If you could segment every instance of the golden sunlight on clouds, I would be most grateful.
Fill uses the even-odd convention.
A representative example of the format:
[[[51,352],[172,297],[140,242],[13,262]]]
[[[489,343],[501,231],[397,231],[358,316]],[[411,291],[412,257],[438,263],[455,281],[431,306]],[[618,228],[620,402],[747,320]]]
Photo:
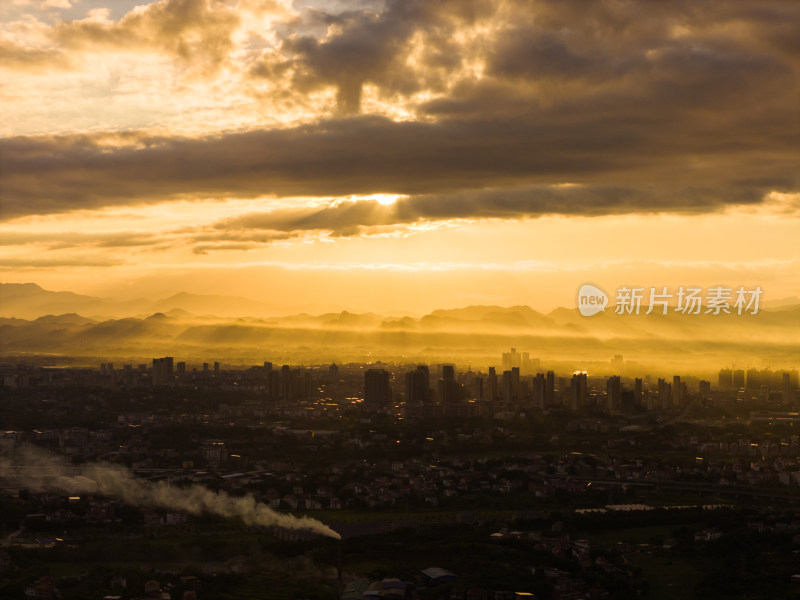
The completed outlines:
[[[254,298],[281,293],[274,306],[291,307],[326,285],[326,297],[336,308],[421,311],[473,302],[553,307],[571,302],[575,287],[587,279],[607,284],[763,283],[773,297],[800,295],[798,229],[800,218],[798,71],[800,50],[792,23],[800,21],[800,4],[766,0],[756,12],[745,0],[722,3],[587,3],[574,0],[451,0],[437,3],[420,0],[116,0],[14,0],[0,9],[0,264],[3,282],[34,281],[46,287],[129,297],[187,290],[208,293],[224,290]]]

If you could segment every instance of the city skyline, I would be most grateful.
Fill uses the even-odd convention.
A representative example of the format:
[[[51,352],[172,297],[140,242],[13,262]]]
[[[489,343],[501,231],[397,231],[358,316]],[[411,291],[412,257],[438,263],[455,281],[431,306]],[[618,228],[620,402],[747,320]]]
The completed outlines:
[[[493,600],[597,598],[790,598],[798,595],[800,538],[800,149],[800,2],[788,0],[672,0],[665,2],[554,0],[0,0],[0,570],[0,597],[45,599],[374,598]]]
[[[181,292],[246,296],[284,311],[289,308],[413,313],[472,305],[528,305],[543,311],[572,306],[576,289],[588,281],[610,290],[627,286],[762,286],[765,301],[800,296],[798,230],[800,211],[797,87],[798,49],[789,23],[798,21],[798,6],[786,2],[706,4],[674,3],[644,10],[634,5],[561,2],[518,3],[477,0],[459,3],[175,0],[103,2],[99,0],[14,0],[0,12],[0,49],[5,120],[0,127],[0,276],[3,282],[35,282],[49,289],[123,298],[164,297]]]

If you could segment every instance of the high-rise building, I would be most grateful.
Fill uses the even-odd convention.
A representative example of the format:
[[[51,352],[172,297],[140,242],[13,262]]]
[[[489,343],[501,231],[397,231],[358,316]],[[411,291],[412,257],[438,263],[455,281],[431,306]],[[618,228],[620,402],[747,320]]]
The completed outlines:
[[[539,369],[541,362],[538,358],[531,358],[529,352],[522,352],[521,355],[520,364],[519,362],[520,369],[523,375],[533,374]]]
[[[698,389],[699,393],[702,397],[706,397],[710,396],[711,392],[711,382],[704,380],[700,380]]]
[[[647,392],[645,404],[647,411],[651,411],[655,409],[656,405],[655,402],[656,398],[651,389]]]
[[[682,406],[685,396],[685,383],[682,383],[680,376],[676,375],[673,377],[672,390],[672,404],[674,407],[678,407]]]
[[[518,362],[520,359],[515,348],[511,348],[510,352],[506,352],[502,353],[502,366],[504,371],[510,369],[515,366],[519,366]]]
[[[489,367],[489,372],[487,378],[486,394],[486,398],[489,402],[493,402],[497,400],[498,396],[498,385],[496,372],[495,367]]]
[[[505,370],[502,374],[502,386],[501,393],[503,405],[507,408],[514,402],[515,398],[514,396],[512,370]]]
[[[416,370],[422,373],[422,376],[424,384],[424,403],[431,403],[432,393],[430,379],[430,371],[428,365],[422,364],[424,365],[417,365]]]
[[[667,383],[665,379],[661,378],[658,378],[657,383],[657,396],[658,394],[659,407],[665,409],[671,407],[672,398],[671,385]]]
[[[751,390],[759,390],[762,384],[761,377],[761,373],[758,369],[752,368],[747,370],[746,375],[746,389]]]
[[[442,379],[455,379],[455,371],[453,365],[442,365]]]
[[[182,378],[185,376],[186,372],[186,363],[185,361],[181,361],[176,364],[176,369],[178,377]]]
[[[520,371],[520,367],[512,367],[511,371],[512,385],[512,395],[514,400],[519,401],[522,396],[521,390]]]
[[[660,394],[660,404],[662,409],[668,409],[672,407],[672,384],[664,382],[663,394]]]
[[[733,385],[734,389],[741,389],[745,387],[745,373],[743,369],[738,369],[733,371]]]
[[[520,402],[522,395],[521,391],[520,370],[517,366],[503,372],[502,379],[502,400],[508,409],[510,405]]]
[[[794,390],[792,385],[790,373],[784,372],[782,375],[782,400],[783,404],[789,404],[793,402],[794,398]]]
[[[553,371],[547,371],[546,376],[546,383],[545,400],[547,408],[555,406],[555,375]]]
[[[733,386],[733,371],[730,369],[720,369],[718,377],[718,385],[719,389],[724,390],[730,390]]]
[[[165,357],[161,358],[153,359],[153,371],[152,373],[154,386],[161,386],[170,384],[172,380],[173,370],[173,357]]]
[[[577,411],[585,407],[588,403],[588,377],[586,372],[576,372],[572,377],[570,391],[570,410]]]
[[[442,377],[437,384],[437,389],[439,401],[444,404],[451,404],[459,401],[459,395],[460,387],[455,378],[455,370],[453,365],[442,365]]]
[[[428,375],[426,366],[426,371],[419,368],[413,371],[410,371],[405,374],[405,403],[408,405],[422,405],[428,402]]]
[[[615,412],[619,411],[621,404],[621,394],[622,392],[620,376],[613,376],[608,378],[607,382],[606,401],[606,407],[609,412]]]
[[[634,383],[634,394],[633,401],[635,406],[641,407],[643,403],[643,382],[642,378],[635,378]]]
[[[537,373],[533,380],[533,407],[543,410],[547,405],[546,382],[545,375],[541,373]]]
[[[391,399],[390,373],[383,369],[374,369],[368,369],[365,373],[365,383],[364,400],[366,405],[375,408],[384,408],[389,406]]]

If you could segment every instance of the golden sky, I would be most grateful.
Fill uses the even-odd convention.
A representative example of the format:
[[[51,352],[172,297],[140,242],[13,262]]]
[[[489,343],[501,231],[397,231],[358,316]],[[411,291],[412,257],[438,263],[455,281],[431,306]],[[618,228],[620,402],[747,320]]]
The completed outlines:
[[[762,285],[765,300],[800,295],[800,40],[800,4],[792,0],[655,2],[560,0],[158,0],[5,0],[0,5],[0,273],[3,282],[36,282],[46,288],[117,297],[166,296],[179,291],[239,295],[273,303],[278,312],[340,309],[414,313],[469,304],[527,304],[541,310],[572,305],[577,287],[589,280],[611,290],[620,285]]]

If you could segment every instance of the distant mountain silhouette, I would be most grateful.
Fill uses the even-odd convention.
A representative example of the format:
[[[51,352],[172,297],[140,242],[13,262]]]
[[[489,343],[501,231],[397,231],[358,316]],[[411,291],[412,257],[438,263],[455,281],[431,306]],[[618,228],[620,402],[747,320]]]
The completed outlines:
[[[0,285],[0,316],[15,317],[29,319],[49,315],[62,315],[66,313],[77,313],[85,316],[114,317],[134,315],[148,304],[146,300],[119,301],[78,294],[67,291],[54,291],[46,290],[34,283],[20,284],[6,283]]]
[[[97,308],[126,306],[106,300],[64,292],[50,292],[34,284],[3,284],[0,291],[0,354],[41,352],[102,356],[142,356],[169,355],[265,356],[282,355],[313,359],[323,354],[356,360],[377,356],[405,360],[478,360],[514,346],[529,352],[532,356],[606,360],[615,354],[697,366],[704,361],[719,365],[738,361],[740,365],[769,360],[785,365],[800,362],[800,305],[764,309],[757,315],[683,315],[671,310],[666,314],[615,315],[613,309],[588,318],[569,308],[558,308],[545,315],[527,306],[475,306],[436,310],[419,318],[342,311],[315,315],[300,313],[284,317],[242,314],[246,309],[264,310],[264,304],[243,298],[178,294],[157,302],[138,306],[135,315],[118,318],[91,318]],[[37,314],[54,306],[70,306],[69,311]]]
[[[223,317],[252,317],[269,315],[271,305],[239,297],[216,295],[201,295],[182,292],[151,304],[149,310],[166,313],[176,309],[181,310],[197,315],[211,315]]]
[[[124,301],[77,294],[66,291],[59,292],[46,290],[34,283],[22,284],[7,283],[0,285],[0,316],[30,319],[51,314],[77,313],[92,317],[118,318],[139,316],[157,313],[171,314],[172,310],[179,310],[194,315],[212,315],[222,317],[266,316],[271,314],[271,305],[239,297],[215,295],[200,295],[183,292],[158,301],[140,299]]]

